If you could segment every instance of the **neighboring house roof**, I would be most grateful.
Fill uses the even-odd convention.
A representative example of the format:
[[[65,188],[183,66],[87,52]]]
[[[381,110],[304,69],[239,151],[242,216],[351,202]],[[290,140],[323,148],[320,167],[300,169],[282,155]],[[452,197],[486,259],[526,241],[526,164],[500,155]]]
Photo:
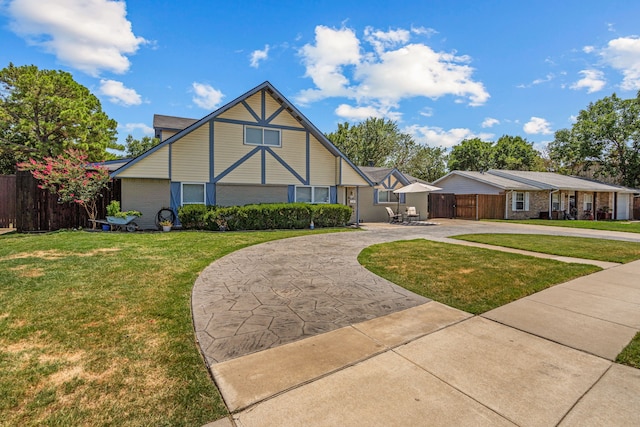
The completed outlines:
[[[381,183],[387,179],[391,175],[395,175],[398,180],[404,185],[408,185],[411,181],[407,178],[407,176],[398,170],[394,168],[390,168],[366,166],[360,166],[359,168],[369,179],[373,184],[377,185]]]
[[[527,184],[511,179],[487,173],[483,173],[474,171],[461,171],[455,170],[436,180],[433,184],[437,186],[440,182],[444,181],[453,175],[456,175],[464,177],[504,190],[535,191],[540,190],[540,188],[532,185]],[[446,190],[442,190],[441,192],[446,192]]]
[[[198,121],[198,119],[186,118],[171,116],[164,115],[154,114],[153,121],[153,128],[156,129],[174,130],[178,131],[184,129]]]
[[[263,90],[265,90],[285,109],[309,131],[327,150],[335,156],[341,158],[355,170],[369,185],[373,185],[369,178],[342,153],[336,146],[332,144],[324,134],[314,125],[268,81],[266,81],[250,90],[206,116],[192,123],[175,134],[141,155],[126,164],[110,175],[115,178],[120,173],[128,168],[143,158],[148,156],[167,145],[187,135],[201,126],[239,104],[246,99]],[[171,118],[171,116],[160,116],[159,120],[179,127],[181,124],[194,119],[178,118]]]
[[[639,190],[636,190],[604,183],[579,177],[563,175],[551,172],[518,171],[506,170],[496,170],[492,169],[484,173],[472,171],[453,171],[438,180],[434,181],[435,185],[453,175],[458,175],[484,183],[505,190],[533,191],[550,190],[583,191],[602,192],[634,193]]]
[[[125,158],[123,159],[119,159],[108,161],[92,163],[91,162],[90,166],[102,166],[107,168],[107,170],[111,172],[116,170],[131,160],[131,158]]]
[[[607,184],[597,181],[579,177],[559,174],[551,172],[547,172],[498,170],[489,170],[488,173],[533,185],[541,189],[556,190],[605,192],[633,193],[635,191],[624,187]]]

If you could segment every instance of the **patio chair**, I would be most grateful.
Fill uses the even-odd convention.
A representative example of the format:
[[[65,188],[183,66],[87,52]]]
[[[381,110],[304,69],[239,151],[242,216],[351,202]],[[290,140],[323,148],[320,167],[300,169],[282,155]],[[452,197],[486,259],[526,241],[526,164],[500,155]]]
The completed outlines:
[[[420,214],[421,213],[417,212],[415,207],[411,206],[412,207],[407,207],[406,214],[407,220],[408,222],[412,221],[412,219],[418,220],[419,222],[420,218]]]
[[[390,223],[401,222],[402,220],[402,216],[403,215],[394,213],[394,212],[391,208],[387,207],[385,207],[386,210],[389,216],[389,221]]]

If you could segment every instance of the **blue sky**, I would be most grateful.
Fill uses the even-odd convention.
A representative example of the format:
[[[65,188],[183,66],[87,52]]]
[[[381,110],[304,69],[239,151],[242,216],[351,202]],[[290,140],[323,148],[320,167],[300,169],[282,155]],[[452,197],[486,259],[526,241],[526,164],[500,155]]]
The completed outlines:
[[[640,2],[636,1],[371,1],[278,1],[248,2],[141,0],[121,2],[102,0],[0,0],[0,66],[34,64],[41,68],[67,70],[101,100],[104,112],[117,121],[120,142],[130,133],[137,138],[151,134],[153,113],[200,118],[268,79],[277,88],[323,132],[333,132],[341,122],[359,122],[371,116],[390,118],[420,143],[448,148],[469,137],[495,140],[504,134],[524,136],[539,149],[553,139],[553,131],[571,126],[573,118],[590,103],[615,92],[623,98],[635,97],[640,87]]]

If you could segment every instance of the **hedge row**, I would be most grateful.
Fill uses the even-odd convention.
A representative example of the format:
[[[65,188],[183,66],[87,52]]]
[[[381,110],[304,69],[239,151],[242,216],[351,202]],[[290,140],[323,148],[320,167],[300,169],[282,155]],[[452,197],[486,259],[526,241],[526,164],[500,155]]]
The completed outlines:
[[[316,227],[333,227],[346,225],[351,216],[351,209],[347,206],[336,204],[327,204],[315,205],[303,203],[281,203],[279,204],[263,204],[225,207],[198,205],[186,205],[178,209],[178,216],[183,229],[193,229],[219,231],[223,226],[227,230],[258,230],[281,229],[301,229],[308,228],[312,220]]]

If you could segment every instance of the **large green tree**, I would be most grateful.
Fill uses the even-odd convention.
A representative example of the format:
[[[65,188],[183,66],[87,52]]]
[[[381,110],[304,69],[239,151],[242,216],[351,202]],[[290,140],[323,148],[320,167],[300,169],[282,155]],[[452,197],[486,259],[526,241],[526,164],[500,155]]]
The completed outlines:
[[[99,161],[114,157],[107,152],[107,148],[123,149],[116,142],[116,122],[108,117],[103,111],[99,101],[87,88],[76,82],[70,74],[62,71],[42,70],[33,65],[19,66],[10,65],[0,71],[0,168],[0,173],[13,173],[17,162],[25,161],[29,158],[42,159],[46,157],[54,157],[71,148],[80,150],[88,155],[88,161]]]
[[[140,140],[133,138],[133,136],[129,134],[125,141],[125,157],[136,157],[142,154],[160,143],[159,139],[154,137],[144,136]]]
[[[354,126],[346,122],[338,125],[337,131],[326,135],[329,140],[347,156],[352,162],[358,166],[386,166],[389,158],[395,150],[405,143],[404,136],[399,130],[396,123],[390,120],[372,117]]]
[[[541,170],[544,168],[542,159],[539,152],[533,148],[533,143],[519,136],[514,136],[504,135],[498,139],[493,148],[493,167],[497,169],[512,170],[521,170],[525,171],[534,170]]]
[[[326,135],[353,163],[359,166],[372,166],[396,168],[403,172],[424,180],[432,181],[446,174],[446,151],[442,148],[435,148],[417,143],[410,134],[401,132],[396,123],[390,120],[378,118],[370,118],[354,126],[348,123],[338,124],[337,131]]]
[[[463,140],[457,145],[453,146],[448,158],[448,170],[486,171],[494,166],[493,153],[493,144],[477,138]]]
[[[623,99],[614,94],[589,104],[587,108],[581,111],[571,129],[564,129],[555,133],[555,140],[548,146],[549,156],[560,168],[570,171],[580,168],[585,170],[593,165],[596,176],[609,177],[613,178],[623,185],[631,187],[640,187],[640,91],[635,98]]]

